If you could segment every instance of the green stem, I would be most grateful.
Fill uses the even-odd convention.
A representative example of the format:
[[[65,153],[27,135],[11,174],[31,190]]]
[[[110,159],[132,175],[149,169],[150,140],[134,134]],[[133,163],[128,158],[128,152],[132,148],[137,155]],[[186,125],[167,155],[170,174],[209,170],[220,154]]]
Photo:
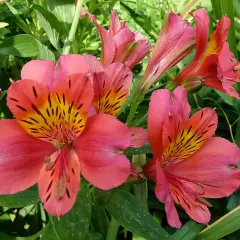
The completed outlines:
[[[235,135],[235,141],[238,147],[239,145],[240,147],[240,119],[239,121],[238,119],[237,124]]]
[[[106,240],[115,240],[117,237],[120,225],[116,220],[112,217],[110,221],[110,222],[106,238]]]
[[[71,46],[73,42],[74,38],[77,28],[80,18],[80,16],[83,4],[83,0],[78,0],[77,3],[75,10],[73,21],[71,27],[67,41],[65,45],[67,45],[64,48],[63,52],[64,56],[65,54],[69,54],[70,52]]]
[[[139,93],[135,95],[132,100],[130,108],[130,111],[126,122],[128,126],[130,126],[132,122],[134,116],[139,105],[142,101],[144,99],[144,95],[143,93]]]

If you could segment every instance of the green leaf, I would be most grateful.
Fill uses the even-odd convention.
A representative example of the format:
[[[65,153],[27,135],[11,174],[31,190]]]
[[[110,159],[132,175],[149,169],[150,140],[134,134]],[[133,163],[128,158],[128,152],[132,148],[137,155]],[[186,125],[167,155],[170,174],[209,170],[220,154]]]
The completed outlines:
[[[149,144],[148,143],[143,146],[139,148],[128,148],[125,152],[126,155],[129,156],[143,154],[147,154],[151,153],[151,149]]]
[[[31,30],[27,24],[23,21],[21,17],[20,17],[18,12],[17,9],[14,8],[10,3],[6,2],[6,4],[11,12],[13,13],[17,20],[16,24],[17,22],[17,24],[25,33],[30,34],[31,34]]]
[[[93,230],[98,232],[103,236],[105,237],[107,234],[107,233],[109,226],[109,219],[105,209],[101,210],[100,210],[93,208],[92,211],[91,226]]]
[[[114,193],[111,201],[107,208],[109,212],[116,220],[120,224],[125,228],[130,231],[138,235],[146,238],[149,240],[159,240],[170,239],[168,234],[154,219],[143,207],[137,198],[128,192],[121,190],[116,190]]]
[[[4,195],[0,195],[0,206],[12,208],[19,208],[34,204],[40,201],[39,199],[37,187],[36,185],[22,192],[15,194]]]
[[[202,240],[200,239],[209,240],[217,240],[234,232],[240,229],[240,220],[239,222],[240,216],[240,206],[237,207],[230,212],[225,215],[216,221],[206,228],[197,236],[196,240]]]
[[[113,192],[112,190],[105,191],[94,187],[93,192],[92,190],[93,200],[93,204],[96,209],[105,209],[111,200]]]
[[[55,60],[55,57],[53,53],[44,45],[32,36],[25,34],[20,34],[6,39],[1,45],[0,43],[0,55],[11,55],[21,57],[30,57],[39,56],[40,59],[51,60]]]
[[[91,217],[92,204],[90,191],[87,183],[82,180],[80,190],[76,201],[73,207],[70,212],[65,215],[59,220],[56,218],[50,216],[50,221],[43,232],[41,240],[69,240],[84,239],[87,235]]]
[[[59,51],[60,51],[59,42],[59,33],[56,29],[56,26],[60,26],[60,24],[56,18],[52,13],[38,5],[35,4],[34,6],[37,17],[40,24],[45,31],[52,45]]]
[[[1,92],[0,97],[0,99],[1,101],[7,92],[7,90],[5,90]]]
[[[74,0],[46,0],[46,3],[49,9],[57,18],[59,22],[63,23],[65,30],[66,31],[68,32],[72,23],[75,9]]]
[[[235,208],[239,205],[240,205],[240,191],[237,191],[235,192],[229,197],[227,206],[227,210],[229,210],[229,211],[234,209]]]
[[[87,235],[86,239],[89,240],[104,240],[103,236],[100,234],[96,232],[93,232],[89,230],[87,234]]]
[[[194,240],[199,233],[204,227],[204,226],[195,222],[191,220],[188,222],[182,227],[178,230],[172,235],[171,234],[172,240]]]
[[[216,90],[215,91],[224,101],[226,103],[232,106],[234,106],[235,101],[238,101],[236,99],[226,94]]]

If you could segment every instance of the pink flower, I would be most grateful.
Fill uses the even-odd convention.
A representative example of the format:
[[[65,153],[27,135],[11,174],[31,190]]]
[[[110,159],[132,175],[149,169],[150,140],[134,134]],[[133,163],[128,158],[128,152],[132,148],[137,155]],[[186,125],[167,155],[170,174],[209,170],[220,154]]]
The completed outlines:
[[[132,32],[128,27],[125,22],[120,22],[118,17],[114,9],[111,14],[110,25],[109,31],[99,25],[94,15],[90,15],[91,19],[97,28],[99,32],[102,43],[102,49],[101,62],[103,65],[105,67],[115,62],[120,62],[126,65],[127,67],[132,68],[137,64],[150,52],[151,46],[143,37],[140,33],[136,32]]]
[[[203,224],[207,224],[210,219],[210,213],[208,209],[211,204],[204,198],[219,198],[228,196],[238,189],[240,182],[240,170],[236,168],[239,158],[239,148],[234,144],[222,138],[213,136],[217,127],[217,116],[215,112],[207,107],[195,113],[189,119],[190,107],[187,101],[187,96],[184,88],[179,87],[174,90],[172,97],[168,90],[157,90],[152,94],[149,108],[148,123],[149,138],[154,158],[146,166],[144,170],[146,176],[156,182],[155,193],[159,201],[165,204],[165,209],[167,216],[168,223],[173,227],[179,228],[181,225],[174,203],[180,204],[191,218],[196,221]]]
[[[217,24],[216,29],[213,34],[211,39],[208,44],[209,18],[205,9],[200,9],[195,12],[194,16],[196,24],[197,35],[196,39],[196,53],[192,63],[187,66],[174,80],[174,84],[183,86],[189,91],[196,91],[204,85],[211,88],[218,90],[236,98],[240,99],[238,94],[233,86],[238,81],[240,76],[236,69],[238,63],[234,57],[233,53],[230,52],[228,44],[226,42],[229,26],[230,28],[230,21],[228,17],[224,16],[221,19]]]
[[[25,190],[37,182],[40,196],[45,208],[50,214],[60,217],[69,211],[75,202],[80,183],[81,174],[93,185],[104,190],[116,187],[126,181],[130,173],[130,162],[123,154],[124,150],[130,146],[131,133],[129,129],[114,117],[101,113],[88,118],[88,110],[93,98],[93,89],[91,81],[86,75],[89,70],[88,66],[84,62],[82,56],[67,55],[61,57],[57,67],[50,61],[31,61],[23,67],[22,75],[23,79],[12,84],[8,91],[7,105],[17,119],[11,120],[0,120],[0,127],[2,131],[0,138],[0,194],[10,194]],[[79,67],[85,74],[78,73]]]
[[[195,42],[195,29],[191,28],[187,22],[183,21],[180,15],[170,12],[168,18],[161,31],[157,42],[153,50],[152,55],[145,72],[141,86],[140,86],[142,91],[147,91],[153,83],[155,83],[160,76],[167,71],[186,56],[190,52],[193,50]]]
[[[125,101],[129,95],[133,77],[131,70],[125,65],[119,62],[111,64],[105,68],[102,65],[96,58],[88,54],[83,55],[91,70],[93,83],[94,93],[92,104],[89,111],[90,115],[93,115],[100,112],[116,116]],[[130,128],[131,132],[131,147],[137,148],[142,146],[148,142],[148,135],[147,131],[142,128]]]

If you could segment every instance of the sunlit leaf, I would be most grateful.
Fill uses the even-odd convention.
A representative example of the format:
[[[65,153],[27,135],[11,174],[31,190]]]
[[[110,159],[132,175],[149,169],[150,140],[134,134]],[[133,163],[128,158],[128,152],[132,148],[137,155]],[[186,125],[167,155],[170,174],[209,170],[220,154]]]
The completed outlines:
[[[14,194],[4,195],[0,195],[0,206],[12,208],[18,208],[23,207],[34,204],[40,201],[39,199],[37,187],[36,185],[22,192]]]

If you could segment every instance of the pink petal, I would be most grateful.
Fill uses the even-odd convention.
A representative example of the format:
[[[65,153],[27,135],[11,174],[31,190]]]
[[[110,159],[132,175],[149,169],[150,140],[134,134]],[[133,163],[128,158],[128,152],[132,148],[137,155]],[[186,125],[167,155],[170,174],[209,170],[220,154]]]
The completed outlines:
[[[86,165],[90,165],[94,167],[104,167],[113,164],[118,156],[122,156],[124,150],[130,146],[130,131],[127,126],[126,126],[114,117],[106,114],[100,113],[89,118],[86,125],[84,130],[80,136],[76,139],[73,145],[79,158],[80,162],[82,162]]]
[[[131,134],[131,147],[138,148],[142,146],[148,142],[148,134],[147,130],[144,129],[139,127],[132,127],[130,128]]]
[[[65,79],[67,76],[79,73],[86,74],[90,73],[90,69],[84,57],[80,55],[76,54],[70,54],[68,55],[64,55],[59,58],[58,67],[55,67],[55,63],[53,61],[39,60],[33,60],[29,62],[23,66],[21,74],[21,78],[24,79],[34,80],[42,84],[46,87],[52,92],[59,81]]]
[[[53,61],[41,60],[32,60],[24,65],[21,71],[21,79],[30,79],[38,82],[42,84],[51,90],[53,90],[55,84],[55,80],[54,76],[55,72],[55,64]]]
[[[171,113],[172,115],[179,114],[182,118],[183,121],[187,120],[189,117],[190,111],[191,111],[189,103],[188,104],[187,94],[186,90],[182,87],[178,87],[173,91],[172,96],[171,109]]]
[[[67,54],[69,55],[64,55],[59,58],[58,65],[55,78],[56,84],[60,81],[66,79],[67,77],[68,76],[76,74],[81,74],[86,75],[90,73],[90,68],[88,65],[87,61],[86,61],[84,56],[77,54]]]
[[[178,163],[172,165],[165,171],[168,171],[176,176],[186,178],[195,182],[198,182],[204,186],[205,192],[204,196],[212,198],[226,197],[233,193],[239,187],[240,183],[240,170],[234,167],[238,163],[239,159],[239,151],[238,147],[234,144],[222,138],[214,137],[207,140],[200,150],[190,157],[190,158]]]
[[[132,31],[127,28],[124,28],[116,34],[113,38],[116,49],[115,53],[114,62],[120,62],[124,63],[129,54],[129,50],[131,46],[135,41],[135,35]]]
[[[146,40],[144,39],[136,40],[136,34],[135,37],[136,46],[135,46],[131,49],[129,54],[126,60],[125,61],[125,65],[129,67],[131,69],[137,64],[150,52],[151,48],[151,47],[150,43]]]
[[[120,63],[114,63],[110,65],[105,69],[105,73],[108,75],[112,82],[117,96],[119,97],[123,94],[127,94],[125,97],[126,98],[129,92],[130,91],[130,87],[132,83],[133,78],[133,74],[129,68],[124,65]]]
[[[83,56],[89,67],[92,73],[99,72],[105,71],[104,70],[104,69],[102,65],[97,59],[95,56],[88,54],[84,54]]]
[[[115,47],[114,42],[112,37],[105,28],[102,27],[98,24],[96,19],[94,15],[90,15],[90,17],[92,21],[95,25],[96,26],[101,38],[102,46],[101,63],[104,65],[102,66],[106,66],[112,63],[113,60],[115,55]]]
[[[50,163],[45,163],[41,170],[38,181],[39,190],[39,194],[44,205],[44,207],[51,215],[55,216],[60,217],[67,213],[72,207],[76,200],[77,195],[80,183],[80,165],[79,160],[74,150],[70,150],[66,149],[64,157],[65,162],[66,166],[66,171],[63,170],[62,161],[61,163],[61,159],[56,160],[60,153],[60,151],[54,153],[51,157]],[[56,162],[51,168],[49,166],[56,161]]]
[[[44,163],[44,158],[51,155],[55,151],[51,144],[41,141],[29,135],[17,124],[16,120],[0,120],[0,128],[3,134],[0,134],[0,194],[11,194],[22,191],[28,188],[37,182],[38,177],[40,170]]]
[[[193,48],[195,36],[195,29],[191,28],[186,22],[182,20],[181,16],[170,12],[167,21],[164,25],[162,29],[159,37],[155,47],[153,50],[152,55],[146,70],[144,74],[143,81],[141,88],[146,91],[159,77],[162,74],[169,69],[188,54]]]
[[[162,153],[163,150],[162,141],[161,142],[162,136],[163,126],[166,120],[169,116],[170,107],[171,99],[170,93],[169,91],[164,89],[165,90],[158,90],[152,93],[151,100],[149,105],[148,124],[148,128],[149,140],[151,145],[152,151],[155,157],[160,157]]]
[[[198,61],[204,52],[208,42],[208,38],[209,22],[209,18],[206,10],[202,8],[203,9],[199,9],[195,12],[194,16],[196,28],[196,53],[193,62],[194,62]]]
[[[97,72],[95,73],[94,73],[92,79],[93,77],[94,97],[92,104],[93,106],[96,110],[96,112],[101,112],[110,114],[111,106],[113,103],[114,105],[115,96],[114,87],[113,89],[113,84],[110,77],[104,72]]]
[[[143,170],[145,178],[146,176],[149,180],[150,179],[154,181],[156,181],[156,161],[159,161],[155,159],[153,159],[148,162],[147,163],[144,167]]]
[[[121,29],[122,25],[120,21],[119,22],[119,18],[115,10],[112,10],[111,13],[110,23],[109,32],[112,37],[118,33]]]
[[[203,224],[207,225],[210,220],[211,215],[208,208],[206,204],[204,203],[209,204],[206,200],[202,199],[200,199],[197,193],[194,193],[183,184],[185,183],[179,183],[177,179],[175,180],[171,179],[170,190],[171,188],[172,195],[175,202],[181,205],[189,216],[194,220],[202,224]]]
[[[119,155],[114,158],[113,157],[110,164],[101,166],[91,165],[91,163],[85,163],[81,162],[81,167],[83,176],[92,184],[96,187],[104,190],[108,190],[117,187],[125,182],[128,178],[130,174],[130,163],[128,159],[123,155]],[[101,156],[103,156],[102,153]]]
[[[184,122],[183,127],[184,130],[197,136],[201,137],[201,139],[196,140],[193,138],[190,140],[198,142],[200,140],[205,140],[211,137],[212,137],[216,130],[218,123],[218,119],[217,115],[215,111],[209,108],[204,108],[192,115],[191,118]]]
[[[164,151],[172,144],[176,142],[177,137],[179,134],[181,130],[182,126],[182,121],[183,123],[181,116],[178,114],[171,116],[165,121],[163,128],[162,137],[163,152]]]
[[[168,181],[165,175],[163,170],[160,166],[160,162],[158,161],[156,161],[156,178],[157,176],[156,183],[155,194],[159,201],[165,204],[165,211],[167,215],[167,220],[169,225],[176,228],[180,228],[182,224],[181,223],[176,209],[174,205],[174,203],[169,186]]]

